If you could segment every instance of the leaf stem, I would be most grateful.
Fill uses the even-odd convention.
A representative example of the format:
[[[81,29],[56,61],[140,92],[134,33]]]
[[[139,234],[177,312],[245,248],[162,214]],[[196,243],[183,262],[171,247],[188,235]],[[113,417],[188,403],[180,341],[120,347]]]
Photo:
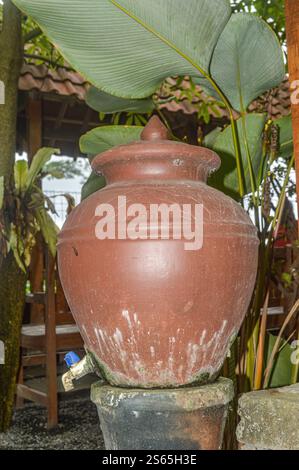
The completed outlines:
[[[298,299],[288,314],[284,322],[278,335],[267,365],[264,376],[263,388],[267,388],[269,386],[269,382],[271,377],[271,374],[276,356],[278,352],[283,333],[288,324],[294,315],[297,314],[299,307],[299,301]]]

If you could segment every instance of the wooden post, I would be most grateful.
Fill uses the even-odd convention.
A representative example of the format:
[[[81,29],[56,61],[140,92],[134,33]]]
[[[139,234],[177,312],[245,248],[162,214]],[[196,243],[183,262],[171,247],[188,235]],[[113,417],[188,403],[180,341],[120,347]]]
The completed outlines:
[[[42,147],[42,102],[40,97],[29,94],[26,105],[27,127],[27,142],[28,160],[30,164],[36,152]],[[38,236],[36,245],[33,249],[29,275],[30,284],[32,293],[41,292],[43,288],[43,267],[44,269],[43,260],[44,256],[42,244],[42,237]],[[36,304],[32,304],[30,311],[30,322],[34,324],[40,324],[44,323],[43,306]]]
[[[57,366],[56,362],[57,358],[56,343],[56,319],[55,296],[55,262],[47,248],[46,251],[46,297],[45,308],[46,348],[46,359],[47,381],[47,393],[48,415],[48,428],[52,428],[56,426],[58,422],[57,386]]]
[[[289,76],[292,98],[292,109],[293,131],[294,143],[295,161],[297,188],[297,201],[298,215],[299,213],[299,0],[285,0],[286,20],[286,28],[287,38],[288,54]],[[299,223],[299,216],[298,221]]]

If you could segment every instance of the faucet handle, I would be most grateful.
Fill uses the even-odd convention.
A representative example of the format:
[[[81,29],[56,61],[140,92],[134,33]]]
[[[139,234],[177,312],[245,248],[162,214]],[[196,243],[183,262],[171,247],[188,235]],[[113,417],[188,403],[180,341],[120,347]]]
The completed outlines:
[[[68,368],[72,367],[73,366],[79,362],[80,362],[80,358],[75,352],[71,351],[72,352],[68,352],[64,357],[64,361],[65,361]]]

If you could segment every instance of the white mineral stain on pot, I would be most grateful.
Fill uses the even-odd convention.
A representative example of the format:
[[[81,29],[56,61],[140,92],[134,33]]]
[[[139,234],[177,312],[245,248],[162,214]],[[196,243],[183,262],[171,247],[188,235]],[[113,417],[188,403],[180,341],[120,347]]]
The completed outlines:
[[[136,337],[143,335],[149,336],[150,330],[142,332],[139,327],[137,314],[129,314],[129,310],[123,310],[122,314],[130,328],[130,336],[129,340],[130,348],[129,352],[127,349],[128,340],[124,340],[124,333],[120,328],[116,328],[114,332],[108,334],[100,328],[94,328],[95,336],[99,345],[102,357],[101,359],[105,361],[105,357],[109,357],[109,368],[117,375],[117,370],[121,365],[123,372],[127,377],[131,375],[133,370],[135,377],[134,382],[147,383],[160,380],[160,381],[172,383],[178,382],[185,383],[194,380],[194,376],[206,373],[212,374],[216,371],[216,367],[207,364],[221,363],[223,355],[227,349],[227,344],[228,335],[226,331],[228,322],[224,320],[219,330],[213,333],[208,342],[207,339],[207,329],[200,332],[197,340],[189,341],[185,356],[180,350],[181,338],[184,333],[184,329],[178,328],[176,331],[177,335],[168,337],[168,355],[165,361],[159,360],[159,347],[161,340],[160,336],[155,336],[154,341],[148,351],[152,359],[155,359],[154,364],[149,371],[148,362],[143,356],[144,352],[137,347],[141,343],[136,341]],[[225,334],[225,341],[222,340]],[[133,323],[130,319],[134,319]]]
[[[106,334],[107,333],[105,333],[100,329],[98,330],[102,340],[105,345],[106,340],[105,338]]]
[[[200,338],[199,343],[195,343],[189,342],[187,348],[187,362],[188,366],[186,374],[187,378],[192,376],[197,370],[200,365],[206,362],[214,363],[216,358],[220,357],[219,350],[221,350],[221,355],[227,346],[227,340],[223,341],[224,334],[227,326],[227,320],[224,320],[222,324],[220,329],[214,333],[209,341],[205,343],[205,339],[207,334],[206,330],[203,331]],[[225,337],[227,336],[225,333]],[[209,358],[207,361],[207,357]]]
[[[113,337],[116,343],[120,346],[123,341],[123,337],[121,332],[117,327],[116,330],[114,334],[113,333]]]
[[[104,354],[101,343],[101,339],[100,338],[98,329],[95,326],[94,330],[97,340],[100,350],[100,351],[102,355]]]
[[[203,330],[200,340],[200,343],[199,343],[201,347],[203,345],[205,337],[206,337],[207,331],[205,330]]]
[[[181,159],[174,159],[173,161],[173,165],[178,167],[183,165],[184,163],[185,162]]]
[[[170,356],[168,362],[168,367],[171,372],[173,372],[174,366],[174,360],[172,356]]]
[[[182,364],[180,367],[179,365],[178,372],[178,376],[181,381],[183,381],[183,374],[184,368]]]
[[[110,365],[116,368],[119,361],[121,362],[122,366],[126,373],[130,372],[127,365],[127,354],[128,354],[126,350],[122,332],[117,327],[113,334],[109,335],[104,331],[100,329],[95,328],[95,332],[98,340],[102,356],[101,360],[105,360],[105,356],[109,356],[110,360]]]
[[[190,301],[187,302],[183,309],[184,313],[186,313],[191,310],[194,304],[194,302],[190,300]]]
[[[131,350],[135,349],[135,351],[138,347],[140,334],[142,333],[141,323],[138,319],[138,314],[139,313],[135,312],[130,316],[129,310],[123,309],[121,313],[122,317],[125,318],[129,328],[129,332],[131,337],[131,342],[129,343],[131,346]],[[132,315],[133,321],[132,323],[131,317]]]
[[[128,310],[122,310],[122,315],[126,320],[130,328],[132,328],[132,325],[129,312]]]
[[[152,345],[150,348],[151,357],[154,358],[155,356],[155,349]]]
[[[86,328],[84,324],[82,324],[81,327],[83,331],[83,334],[85,338],[83,339],[88,338],[87,332]]]
[[[170,337],[169,340],[169,346],[168,363],[168,367],[171,373],[174,373],[174,362],[176,339],[175,337]]]

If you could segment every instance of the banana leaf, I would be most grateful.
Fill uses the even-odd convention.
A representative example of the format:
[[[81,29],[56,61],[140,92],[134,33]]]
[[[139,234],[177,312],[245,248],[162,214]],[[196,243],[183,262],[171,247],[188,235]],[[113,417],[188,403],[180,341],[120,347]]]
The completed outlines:
[[[111,95],[100,90],[95,87],[91,86],[88,91],[86,97],[86,102],[88,106],[97,111],[101,113],[108,114],[112,114],[120,112],[131,112],[141,114],[149,113],[153,111],[154,107],[154,103],[151,97],[143,99],[136,100],[130,99],[126,99]]]
[[[173,75],[191,75],[196,76],[208,74],[212,55],[219,37],[231,15],[230,0],[190,0],[183,2],[179,0],[87,0],[14,0],[15,4],[25,13],[31,16],[60,51],[65,59],[96,87],[110,94],[126,98],[144,98],[152,95],[166,78]]]

